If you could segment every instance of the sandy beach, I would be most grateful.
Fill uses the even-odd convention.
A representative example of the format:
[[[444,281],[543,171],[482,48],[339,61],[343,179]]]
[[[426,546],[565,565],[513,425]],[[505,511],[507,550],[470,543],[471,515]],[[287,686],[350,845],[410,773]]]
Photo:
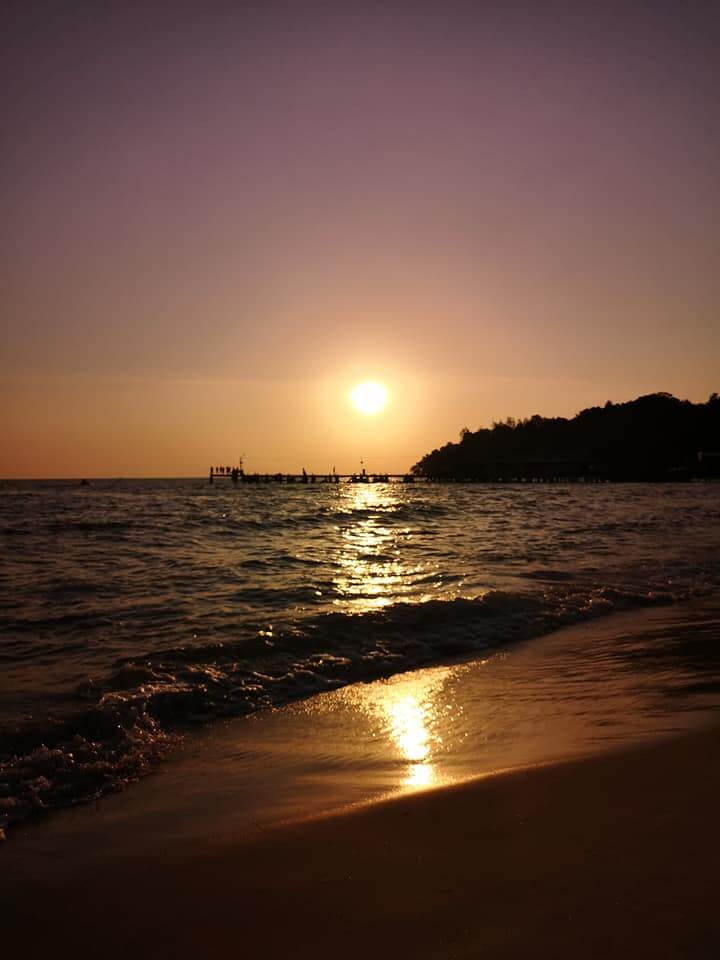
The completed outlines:
[[[22,945],[25,957],[45,955],[62,945],[64,954],[79,957],[186,957],[236,955],[252,957],[528,957],[712,957],[720,947],[720,928],[715,915],[720,839],[716,820],[720,791],[716,754],[720,731],[714,728],[649,746],[511,772],[372,804],[333,816],[210,843],[171,845],[159,858],[134,854],[86,871],[68,863],[67,874],[37,872],[21,881],[5,868],[0,881],[5,945]]]

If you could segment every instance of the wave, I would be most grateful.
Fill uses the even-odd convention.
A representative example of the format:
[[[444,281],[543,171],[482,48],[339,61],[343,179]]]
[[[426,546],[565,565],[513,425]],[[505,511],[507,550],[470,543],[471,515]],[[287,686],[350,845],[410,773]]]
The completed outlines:
[[[304,501],[296,504],[296,511],[279,512],[270,505],[251,516],[236,513],[231,504],[224,512],[198,513],[196,505],[190,500],[186,505],[187,511],[181,523],[186,536],[191,536],[194,529],[206,537],[208,531],[221,538],[231,537],[243,532],[310,529],[331,524],[356,523],[363,520],[391,521],[397,523],[441,519],[449,514],[448,508],[441,504],[423,502],[413,503],[379,502],[371,506],[361,507],[340,500],[330,505]],[[33,516],[24,521],[15,520],[0,527],[0,533],[12,536],[24,535],[30,531],[39,536],[97,535],[98,539],[131,537],[134,533],[141,532],[145,542],[148,532],[146,519],[132,518],[117,519],[108,515],[80,516],[70,514],[42,518]],[[163,535],[172,534],[176,527],[176,518],[154,517],[152,530]],[[218,509],[222,510],[225,504],[219,502]]]
[[[86,801],[119,788],[149,771],[188,729],[220,717],[232,717],[283,704],[350,683],[376,679],[424,665],[477,655],[518,641],[533,638],[582,619],[640,606],[673,602],[675,598],[668,592],[626,591],[606,586],[593,589],[548,583],[534,593],[490,591],[480,597],[393,604],[378,610],[357,614],[332,612],[300,619],[279,631],[255,628],[232,641],[175,647],[120,659],[103,679],[86,681],[74,691],[70,708],[64,714],[0,729],[0,829],[41,812]]]

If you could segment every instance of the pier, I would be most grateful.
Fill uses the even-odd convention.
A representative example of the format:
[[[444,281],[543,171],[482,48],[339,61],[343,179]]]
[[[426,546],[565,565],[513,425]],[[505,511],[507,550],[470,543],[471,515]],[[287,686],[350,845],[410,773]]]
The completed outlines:
[[[299,474],[281,473],[266,474],[256,473],[246,473],[243,468],[226,466],[211,466],[209,472],[209,483],[219,480],[228,481],[233,484],[244,483],[325,484],[354,483],[414,483],[416,478],[413,474],[367,473],[365,469],[357,473],[347,474],[339,474],[334,471],[327,474],[308,473],[304,470]]]

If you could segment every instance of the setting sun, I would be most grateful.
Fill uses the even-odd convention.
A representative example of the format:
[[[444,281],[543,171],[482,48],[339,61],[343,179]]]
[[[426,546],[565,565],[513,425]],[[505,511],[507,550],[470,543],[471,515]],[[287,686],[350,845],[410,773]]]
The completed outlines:
[[[373,381],[366,381],[356,385],[350,393],[350,400],[355,409],[359,412],[365,415],[373,415],[378,413],[386,406],[388,397],[387,389],[382,385]]]

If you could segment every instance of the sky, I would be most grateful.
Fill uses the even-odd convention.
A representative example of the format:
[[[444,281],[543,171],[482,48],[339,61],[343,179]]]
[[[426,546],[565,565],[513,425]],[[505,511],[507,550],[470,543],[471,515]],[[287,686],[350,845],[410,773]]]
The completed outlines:
[[[0,477],[200,476],[213,464],[243,461],[248,471],[357,470],[403,471],[434,447],[505,416],[570,416],[585,407],[663,389],[698,402],[720,388],[720,73],[720,6],[709,2],[423,2],[285,2],[51,3],[8,0],[2,14],[3,147],[0,171],[0,317]],[[352,385],[369,378],[385,384],[390,400],[381,414],[363,417],[347,400]]]

